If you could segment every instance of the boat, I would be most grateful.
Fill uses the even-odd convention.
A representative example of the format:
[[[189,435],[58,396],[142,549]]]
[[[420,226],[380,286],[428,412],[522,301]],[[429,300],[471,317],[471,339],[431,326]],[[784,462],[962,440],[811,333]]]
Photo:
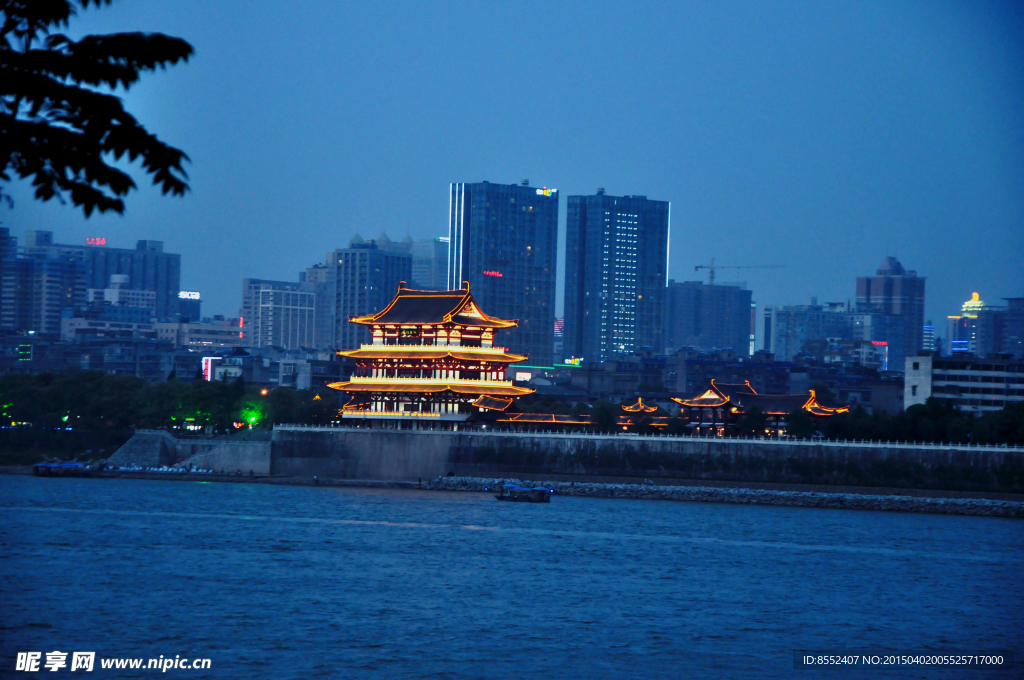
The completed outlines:
[[[92,472],[91,466],[87,466],[78,462],[57,462],[55,463],[40,463],[35,465],[33,471],[36,476],[82,477],[91,476]]]
[[[529,488],[514,484],[505,484],[500,487],[499,493],[494,497],[500,501],[543,503],[549,503],[551,495],[553,491],[545,487],[539,487]]]

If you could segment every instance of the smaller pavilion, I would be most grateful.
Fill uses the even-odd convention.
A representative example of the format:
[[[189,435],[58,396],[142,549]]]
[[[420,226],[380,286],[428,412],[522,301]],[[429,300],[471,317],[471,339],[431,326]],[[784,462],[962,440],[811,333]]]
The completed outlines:
[[[765,436],[780,437],[786,435],[787,419],[794,411],[804,410],[817,426],[831,416],[850,411],[848,406],[833,408],[825,407],[818,403],[814,389],[805,394],[792,394],[778,395],[757,393],[747,381],[741,384],[718,383],[712,378],[709,388],[699,396],[688,399],[673,398],[681,407],[680,416],[686,420],[686,426],[695,436],[734,436],[737,432],[739,421],[756,406],[766,416]]]
[[[555,431],[573,431],[588,430],[596,426],[591,415],[568,415],[544,413],[507,413],[496,413],[493,422],[499,427],[517,429]],[[616,414],[613,425],[616,431],[635,432],[652,432],[663,431],[671,420],[665,416],[653,416],[658,409],[655,405],[645,404],[640,397],[633,404],[623,404],[620,408],[623,414]]]

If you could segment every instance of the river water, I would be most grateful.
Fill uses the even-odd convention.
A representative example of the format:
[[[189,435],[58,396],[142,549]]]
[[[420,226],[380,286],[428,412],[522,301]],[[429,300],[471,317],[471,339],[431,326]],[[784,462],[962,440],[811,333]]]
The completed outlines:
[[[161,675],[185,678],[476,678],[885,677],[964,677],[962,669],[793,670],[793,650],[920,651],[1014,650],[1018,660],[1013,670],[966,672],[980,677],[1024,677],[1024,521],[1007,519],[757,506],[556,497],[550,505],[498,503],[488,494],[105,479],[47,479],[0,475],[0,676],[31,677],[13,671],[18,651],[69,651],[95,651],[98,657],[160,657],[211,658],[210,670],[172,669]],[[154,677],[155,671],[101,670],[97,659],[95,677]],[[37,677],[60,677],[69,672],[69,667]]]

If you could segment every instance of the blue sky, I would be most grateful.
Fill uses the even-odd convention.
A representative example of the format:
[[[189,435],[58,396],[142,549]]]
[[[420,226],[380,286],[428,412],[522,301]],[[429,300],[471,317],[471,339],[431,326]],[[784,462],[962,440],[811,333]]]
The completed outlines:
[[[132,247],[139,238],[159,239],[183,256],[182,288],[202,291],[205,314],[238,315],[243,276],[287,280],[354,235],[423,238],[447,233],[449,183],[459,181],[519,182],[557,187],[563,197],[604,187],[612,194],[640,194],[672,202],[671,277],[696,280],[693,266],[715,257],[720,264],[782,264],[786,268],[718,273],[719,281],[746,280],[759,305],[850,299],[856,275],[871,274],[888,253],[927,278],[927,316],[938,322],[977,289],[987,302],[1024,294],[1024,15],[1021,3],[883,2],[511,3],[165,2],[143,0],[83,11],[70,29],[74,35],[137,29],[182,36],[197,49],[190,63],[150,75],[126,96],[130,108],[154,133],[189,153],[192,191],[184,200],[159,196],[141,174],[125,215],[85,218],[69,206],[36,203],[24,185],[12,186],[15,209],[0,208],[0,218],[20,239],[25,229],[52,229],[62,243],[103,235],[112,246]]]

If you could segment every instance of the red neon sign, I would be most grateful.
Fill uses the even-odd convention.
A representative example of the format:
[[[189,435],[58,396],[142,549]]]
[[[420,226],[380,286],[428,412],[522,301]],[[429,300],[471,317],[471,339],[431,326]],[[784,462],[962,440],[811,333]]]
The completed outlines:
[[[499,271],[493,270],[484,270],[483,273],[484,275],[493,277],[502,278],[503,274]]]
[[[93,245],[106,246],[106,237],[87,237],[86,240],[87,245]]]
[[[872,341],[872,344],[878,346],[887,346],[887,342],[885,341]]]

